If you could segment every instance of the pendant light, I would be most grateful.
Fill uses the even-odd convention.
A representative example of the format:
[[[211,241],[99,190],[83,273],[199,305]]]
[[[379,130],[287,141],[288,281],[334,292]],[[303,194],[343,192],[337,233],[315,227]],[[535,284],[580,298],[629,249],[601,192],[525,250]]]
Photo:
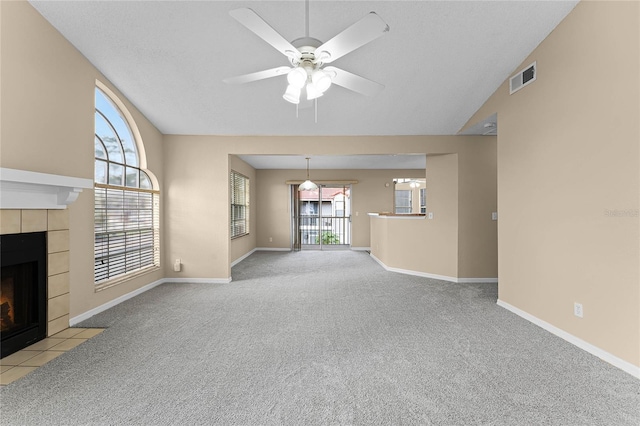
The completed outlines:
[[[298,190],[301,191],[310,190],[314,190],[318,189],[318,187],[315,183],[310,180],[309,173],[309,162],[310,158],[306,156],[307,166],[307,180],[301,184],[299,186]]]

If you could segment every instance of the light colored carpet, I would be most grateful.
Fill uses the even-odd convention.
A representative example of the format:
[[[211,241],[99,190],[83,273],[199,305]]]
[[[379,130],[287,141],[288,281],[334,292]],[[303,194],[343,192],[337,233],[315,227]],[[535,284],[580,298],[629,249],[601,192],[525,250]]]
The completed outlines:
[[[640,384],[638,380],[497,306],[497,285],[487,284],[456,284],[386,272],[365,253],[345,251],[289,253],[257,252],[232,269],[232,284],[165,284],[81,323],[85,327],[109,327],[103,333],[49,363],[22,379],[0,390],[2,425],[281,425],[474,425],[640,425]]]

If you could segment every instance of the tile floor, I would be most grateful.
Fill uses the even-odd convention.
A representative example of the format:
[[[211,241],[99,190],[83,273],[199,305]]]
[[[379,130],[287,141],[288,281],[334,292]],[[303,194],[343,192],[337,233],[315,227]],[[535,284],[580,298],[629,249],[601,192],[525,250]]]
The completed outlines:
[[[97,335],[105,330],[102,328],[68,328],[50,337],[44,339],[26,348],[4,358],[0,359],[0,385],[7,385],[35,370],[39,367]]]

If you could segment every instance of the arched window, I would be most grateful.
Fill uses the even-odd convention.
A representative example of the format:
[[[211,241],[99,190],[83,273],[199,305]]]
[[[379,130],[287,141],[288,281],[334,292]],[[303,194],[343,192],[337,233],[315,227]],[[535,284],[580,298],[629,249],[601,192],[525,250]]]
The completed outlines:
[[[141,159],[139,155],[138,144],[131,129],[136,125],[126,119],[115,98],[96,86],[95,93],[95,174],[94,180],[95,202],[95,254],[94,273],[96,285],[102,287],[116,283],[122,279],[151,268],[159,267],[159,191],[154,186],[151,174],[141,168]]]

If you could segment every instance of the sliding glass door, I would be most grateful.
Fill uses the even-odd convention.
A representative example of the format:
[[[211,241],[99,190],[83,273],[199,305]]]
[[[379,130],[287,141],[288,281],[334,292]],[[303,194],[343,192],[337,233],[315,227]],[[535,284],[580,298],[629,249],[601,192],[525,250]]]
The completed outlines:
[[[351,185],[320,185],[318,189],[307,191],[298,191],[297,185],[291,185],[293,250],[310,249],[349,248],[351,243],[351,207],[350,203],[351,195]]]

